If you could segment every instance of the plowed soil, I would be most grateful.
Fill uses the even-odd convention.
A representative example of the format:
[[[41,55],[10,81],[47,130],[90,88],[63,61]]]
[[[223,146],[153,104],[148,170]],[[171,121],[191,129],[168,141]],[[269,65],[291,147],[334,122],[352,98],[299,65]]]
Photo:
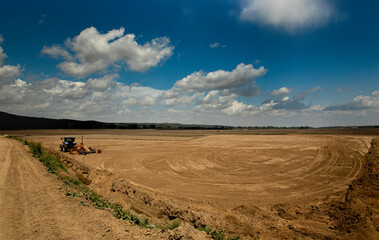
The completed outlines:
[[[245,238],[256,238],[301,239],[305,238],[334,239],[346,236],[348,230],[339,230],[340,212],[333,212],[339,203],[346,205],[346,197],[354,181],[361,178],[367,166],[367,158],[374,135],[320,134],[301,134],[288,132],[272,133],[265,135],[248,132],[235,132],[177,131],[173,132],[153,131],[122,131],[116,132],[86,131],[81,132],[67,131],[58,132],[47,131],[43,132],[23,132],[24,137],[42,142],[42,145],[53,151],[57,150],[62,136],[76,136],[78,143],[83,135],[85,144],[102,150],[101,154],[78,155],[60,154],[66,165],[88,178],[91,187],[106,197],[122,204],[134,212],[158,219],[171,218],[190,223],[195,227],[204,226],[215,228],[223,228],[233,235],[237,234]],[[374,239],[379,235],[375,221],[366,221],[348,237],[363,236]],[[377,209],[377,193],[375,190],[372,197],[373,208]],[[373,229],[369,234],[358,235],[353,233],[364,231],[363,227]],[[1,174],[9,163],[5,158]],[[7,155],[15,153],[14,149]]]
[[[194,233],[184,225],[174,231],[147,230],[134,225],[126,221],[122,221],[115,218],[109,212],[79,205],[77,199],[65,197],[61,183],[54,174],[49,174],[39,161],[31,156],[26,146],[16,141],[0,136],[0,240],[33,239],[70,239],[74,240],[83,239],[175,239],[175,235],[184,239],[205,239],[205,234]]]

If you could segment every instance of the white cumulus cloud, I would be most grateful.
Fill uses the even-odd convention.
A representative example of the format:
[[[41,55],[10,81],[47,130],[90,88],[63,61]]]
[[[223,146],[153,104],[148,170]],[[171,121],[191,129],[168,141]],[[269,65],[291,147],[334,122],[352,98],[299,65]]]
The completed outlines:
[[[4,63],[4,59],[8,57],[7,56],[4,52],[2,47],[0,45],[0,87],[6,84],[8,84],[16,80],[16,77],[20,75],[21,71],[21,69],[20,65],[3,65]],[[1,44],[4,40],[2,36],[0,34],[0,42]]]
[[[124,35],[124,28],[112,30],[104,34],[99,33],[96,28],[91,27],[84,30],[77,36],[72,39],[67,39],[63,47],[56,45],[50,46],[44,46],[41,52],[55,58],[62,57],[66,60],[57,65],[58,67],[69,76],[84,77],[96,73],[106,72],[110,66],[116,67],[125,65],[131,70],[140,72],[144,72],[164,61],[172,55],[174,47],[170,43],[169,38],[165,37],[156,38],[142,45],[137,43],[134,34],[128,34]]]
[[[291,92],[291,89],[290,89],[286,87],[283,87],[277,90],[273,90],[271,93],[271,96],[282,96],[287,94]]]
[[[252,81],[258,77],[264,75],[267,71],[263,66],[256,69],[251,64],[247,64],[241,63],[235,69],[231,71],[219,70],[213,72],[205,73],[201,71],[192,73],[192,74],[176,82],[173,88],[177,90],[190,91],[204,91],[217,90],[237,88],[244,86]]]
[[[101,92],[105,91],[108,88],[114,83],[114,79],[120,78],[118,74],[113,74],[111,75],[106,75],[100,78],[90,78],[86,83],[86,87]]]
[[[371,110],[379,111],[379,90],[375,90],[377,91],[372,92],[372,94],[368,96],[365,96],[359,95],[356,97],[350,102],[343,104],[329,106],[325,107],[324,111],[351,111],[368,110],[373,109]]]
[[[21,71],[21,69],[20,65],[12,66],[14,65],[3,65],[5,66],[0,66],[0,86],[4,84],[8,83],[16,79],[17,76],[20,75]]]
[[[309,28],[315,28],[327,24],[332,18],[335,11],[333,5],[327,0],[244,0],[242,6],[242,10],[240,14],[240,18],[241,20],[259,24],[268,25],[283,29],[289,32],[293,32]]]
[[[49,55],[54,58],[56,58],[63,57],[64,59],[69,61],[72,60],[72,56],[71,55],[68,51],[57,45],[55,45],[48,47],[49,46],[44,46],[41,52],[42,54]]]
[[[233,115],[241,113],[247,110],[249,110],[253,108],[253,106],[251,105],[247,105],[242,102],[238,102],[237,100],[234,100],[231,105],[222,111],[229,115]]]

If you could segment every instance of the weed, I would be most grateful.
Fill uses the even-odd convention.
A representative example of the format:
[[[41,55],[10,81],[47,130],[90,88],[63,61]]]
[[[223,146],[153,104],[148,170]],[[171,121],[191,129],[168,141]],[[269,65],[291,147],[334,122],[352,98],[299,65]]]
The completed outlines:
[[[79,202],[80,205],[89,207],[89,205],[85,202],[82,200]]]
[[[153,228],[153,226],[149,224],[148,219],[146,218],[141,218],[138,216],[131,214],[131,213],[124,210],[123,210],[121,206],[116,204],[110,204],[109,206],[113,211],[113,215],[117,218],[123,220],[127,220],[130,222],[145,228]]]
[[[212,229],[208,227],[198,227],[200,228],[196,228],[200,231],[205,231],[209,236],[212,231]]]
[[[82,195],[78,193],[74,192],[66,192],[66,194],[64,195],[74,197],[80,197],[78,198],[82,197]]]
[[[65,176],[64,179],[68,181],[70,183],[76,186],[82,185],[83,183],[81,181],[69,176]]]
[[[166,221],[163,225],[159,224],[155,225],[157,227],[155,228],[167,230],[172,230],[179,227],[180,226],[180,222],[178,221],[174,221],[170,222],[167,223]]]
[[[92,201],[94,207],[100,209],[104,210],[102,209],[108,208],[108,204],[105,200],[101,199],[99,195],[94,192],[90,191],[92,192],[86,194],[85,197],[87,200]]]
[[[37,158],[41,157],[42,153],[43,152],[41,143],[38,142],[38,143],[32,141],[30,142],[29,143],[29,147],[31,152],[33,156]]]
[[[239,236],[229,237],[225,236],[227,235],[227,231],[223,229],[216,229],[212,230],[211,228],[204,226],[206,227],[198,227],[197,229],[201,231],[204,231],[208,234],[206,235],[210,235],[211,238],[215,240],[239,240],[240,238]]]
[[[63,165],[57,158],[50,154],[43,152],[44,153],[40,156],[39,161],[47,168],[50,173],[57,173],[58,168],[61,168],[62,170],[66,170],[65,169]]]
[[[172,230],[179,227],[180,225],[179,221],[174,221],[170,223],[169,223],[164,227],[167,229]]]

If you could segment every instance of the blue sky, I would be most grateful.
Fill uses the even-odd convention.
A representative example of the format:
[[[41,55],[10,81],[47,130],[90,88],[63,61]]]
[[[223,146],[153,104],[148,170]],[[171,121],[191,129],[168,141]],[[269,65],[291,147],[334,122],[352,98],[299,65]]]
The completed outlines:
[[[327,0],[243,0],[173,1],[6,1],[1,3],[0,30],[0,110],[17,114],[58,118],[91,119],[109,122],[172,122],[260,126],[265,125],[288,126],[372,125],[379,124],[379,30],[377,12],[379,3],[369,0],[361,2],[350,0],[331,1]]]

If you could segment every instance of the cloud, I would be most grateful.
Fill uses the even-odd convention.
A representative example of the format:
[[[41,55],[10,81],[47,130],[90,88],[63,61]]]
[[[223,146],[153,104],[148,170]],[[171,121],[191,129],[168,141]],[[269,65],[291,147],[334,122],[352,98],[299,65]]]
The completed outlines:
[[[290,93],[291,91],[292,90],[286,87],[283,87],[277,90],[273,90],[271,93],[271,96],[282,96]]]
[[[196,100],[198,100],[206,93],[202,92],[198,92],[191,95],[172,96],[168,95],[171,94],[166,92],[162,95],[163,102],[165,105],[170,106],[186,105],[190,105]]]
[[[242,5],[242,9],[240,15],[241,20],[253,23],[272,26],[279,29],[283,29],[289,32],[294,32],[310,28],[316,28],[327,24],[332,18],[335,13],[334,6],[327,0],[253,0],[245,0]]]
[[[69,61],[73,60],[73,58],[70,53],[66,50],[61,48],[61,47],[57,45],[54,45],[50,47],[44,46],[41,52],[42,54],[49,55],[54,58],[57,58],[62,57],[66,60]]]
[[[11,65],[5,65],[0,67],[0,86],[8,83],[12,81],[18,76],[19,76],[21,72],[21,68],[20,65],[13,66]]]
[[[194,106],[193,111],[198,112],[210,114],[226,115],[247,115],[252,113],[250,111],[257,107],[246,104],[235,99],[239,96],[226,89],[224,90],[214,90],[210,91],[205,95],[200,95],[195,107]]]
[[[321,87],[315,87],[313,88],[303,92],[299,93],[296,94],[292,97],[283,98],[282,100],[277,102],[279,104],[277,104],[272,108],[275,109],[279,109],[296,110],[300,110],[305,109],[311,106],[310,104],[308,105],[303,103],[302,101],[311,94],[317,94],[321,89]]]
[[[259,87],[255,85],[255,79],[265,74],[268,71],[263,67],[256,69],[250,64],[240,63],[236,68],[231,71],[219,70],[207,73],[203,71],[195,72],[177,81],[171,89],[162,92],[160,99],[165,106],[191,106],[195,112],[208,112],[232,115],[246,111],[249,109],[248,105],[242,104],[235,99],[239,96],[243,96],[247,97],[260,95],[260,91]]]
[[[47,17],[47,15],[46,14],[42,14],[41,12],[41,15],[40,13],[41,17],[39,21],[38,20],[38,24],[42,24]]]
[[[0,45],[0,66],[2,66],[4,62],[4,59],[8,57],[7,56],[3,51],[2,47]],[[0,43],[2,43],[3,39],[0,34]]]
[[[21,114],[35,116],[41,116],[57,118],[64,118],[89,119],[108,120],[116,117],[120,114],[132,114],[134,118],[137,112],[145,111],[145,108],[152,108],[160,102],[158,98],[163,91],[148,87],[138,86],[130,87],[116,81],[118,74],[114,75],[107,75],[100,78],[90,78],[85,82],[64,80],[56,78],[51,78],[27,84],[24,80],[18,79],[0,87],[0,103],[1,111],[11,112],[12,113],[16,111]]]
[[[89,78],[85,86],[96,91],[102,92],[109,88],[114,82],[114,79],[120,78],[118,74],[114,74],[110,75],[106,75],[100,78]]]
[[[21,66],[0,65],[0,110],[17,114],[58,118],[69,118],[86,120],[91,119],[103,121],[136,122],[173,122],[241,125],[279,125],[283,126],[304,125],[324,126],[331,125],[376,124],[375,120],[379,118],[379,94],[378,90],[367,96],[359,95],[350,102],[338,105],[326,106],[314,105],[306,99],[322,90],[318,86],[300,93],[292,93],[293,89],[286,87],[282,87],[271,92],[269,97],[260,105],[253,105],[252,99],[241,98],[241,96],[257,96],[261,90],[254,84],[257,78],[264,75],[267,71],[264,67],[255,68],[250,64],[240,63],[232,71],[220,70],[207,73],[203,71],[195,72],[179,80],[168,90],[161,90],[148,87],[135,83],[128,86],[118,81],[119,75],[115,73],[109,73],[96,77],[89,77],[82,81],[75,81],[56,78],[48,78],[41,81],[34,81],[29,83],[19,78],[21,71]],[[79,51],[74,51],[70,48],[62,48],[57,45],[53,48],[46,50],[51,56],[59,58],[64,57],[64,62],[77,61],[81,58]],[[107,38],[117,40],[125,35],[115,32]],[[65,46],[72,46],[72,41],[66,41]],[[114,62],[109,65],[119,64]]]
[[[206,73],[202,71],[192,73],[192,74],[176,82],[173,89],[179,91],[189,91],[187,92],[196,91],[204,91],[217,90],[237,88],[242,87],[251,82],[258,77],[264,75],[267,71],[263,66],[257,69],[252,66],[254,65],[241,63],[233,70],[231,72],[223,70],[219,70],[212,72]]]
[[[234,100],[231,105],[223,110],[226,114],[231,115],[239,114],[247,110],[249,110],[253,108],[253,106],[251,105],[247,105],[241,102],[239,102],[236,100]]]
[[[354,98],[351,102],[343,104],[329,106],[325,107],[324,111],[353,111],[366,110],[370,109],[379,110],[379,90],[375,90],[377,91],[372,92],[371,96],[364,96],[360,95]]]
[[[18,79],[13,82],[13,83],[8,85],[4,85],[0,87],[0,106],[4,105],[15,104],[19,104],[23,102],[23,97],[26,87],[26,82],[23,81],[19,79]]]
[[[57,65],[63,72],[70,76],[83,77],[88,76],[94,73],[102,73],[107,72],[109,67],[127,66],[132,71],[144,72],[164,61],[172,55],[174,47],[170,43],[169,38],[165,37],[156,38],[142,45],[136,42],[134,34],[128,34],[124,35],[124,28],[112,30],[105,34],[100,34],[96,28],[91,27],[84,30],[77,36],[72,39],[67,39],[63,47],[56,45],[50,46],[44,46],[41,52],[42,54],[49,55],[55,58],[62,57],[66,60]]]
[[[91,119],[106,121],[112,121],[131,122],[135,121],[152,122],[170,122],[222,124],[239,125],[279,125],[283,126],[304,125],[341,125],[361,123],[374,124],[375,116],[379,116],[379,91],[375,91],[369,96],[358,96],[350,103],[326,107],[319,105],[306,104],[305,100],[312,94],[316,94],[321,88],[317,87],[289,96],[276,97],[258,106],[239,100],[239,96],[230,89],[216,90],[211,90],[207,92],[194,92],[190,94],[186,92],[177,92],[176,96],[164,97],[169,91],[160,90],[149,87],[137,85],[131,87],[117,81],[117,75],[107,75],[100,78],[89,78],[86,82],[65,80],[54,78],[28,83],[18,78],[0,87],[0,110],[8,112],[26,115],[58,118]],[[342,120],[336,124],[335,119]],[[346,120],[347,113],[350,120]]]
[[[295,94],[291,97],[287,96],[283,96],[291,92],[290,88],[284,87],[283,87],[278,90],[274,90],[271,94],[271,97],[267,99],[262,103],[264,104],[270,104],[270,107],[273,109],[298,110],[302,110],[310,107],[312,105],[308,105],[304,103],[303,104],[303,100],[311,94],[317,94],[321,89],[321,87],[315,87],[306,91]]]
[[[256,83],[254,82],[250,82],[252,83],[249,83],[245,86],[240,88],[234,89],[233,92],[240,96],[249,97],[253,96],[257,96],[261,94],[260,88],[254,84]]]
[[[213,42],[215,43],[210,43],[209,46],[211,48],[217,48],[220,47],[224,48],[228,47],[224,44],[221,45],[219,42]]]
[[[211,113],[214,112],[219,112],[231,106],[233,102],[237,96],[229,91],[230,90],[222,90],[224,91],[216,90],[212,90],[202,98],[198,100],[195,107],[194,108],[195,111],[199,111]]]
[[[220,46],[221,45],[217,42],[209,44],[209,47],[212,48],[216,48]]]
[[[89,94],[89,89],[85,88],[85,83],[81,82],[74,82],[65,80],[62,80],[58,81],[54,89],[54,93],[55,95],[65,99],[82,99]]]
[[[16,79],[16,77],[20,75],[21,71],[21,69],[20,65],[14,65],[16,66],[10,65],[3,65],[4,63],[4,59],[8,57],[7,56],[3,51],[3,49],[0,45],[0,87],[6,84],[8,84]],[[2,36],[0,34],[0,42],[1,44],[4,40]]]

